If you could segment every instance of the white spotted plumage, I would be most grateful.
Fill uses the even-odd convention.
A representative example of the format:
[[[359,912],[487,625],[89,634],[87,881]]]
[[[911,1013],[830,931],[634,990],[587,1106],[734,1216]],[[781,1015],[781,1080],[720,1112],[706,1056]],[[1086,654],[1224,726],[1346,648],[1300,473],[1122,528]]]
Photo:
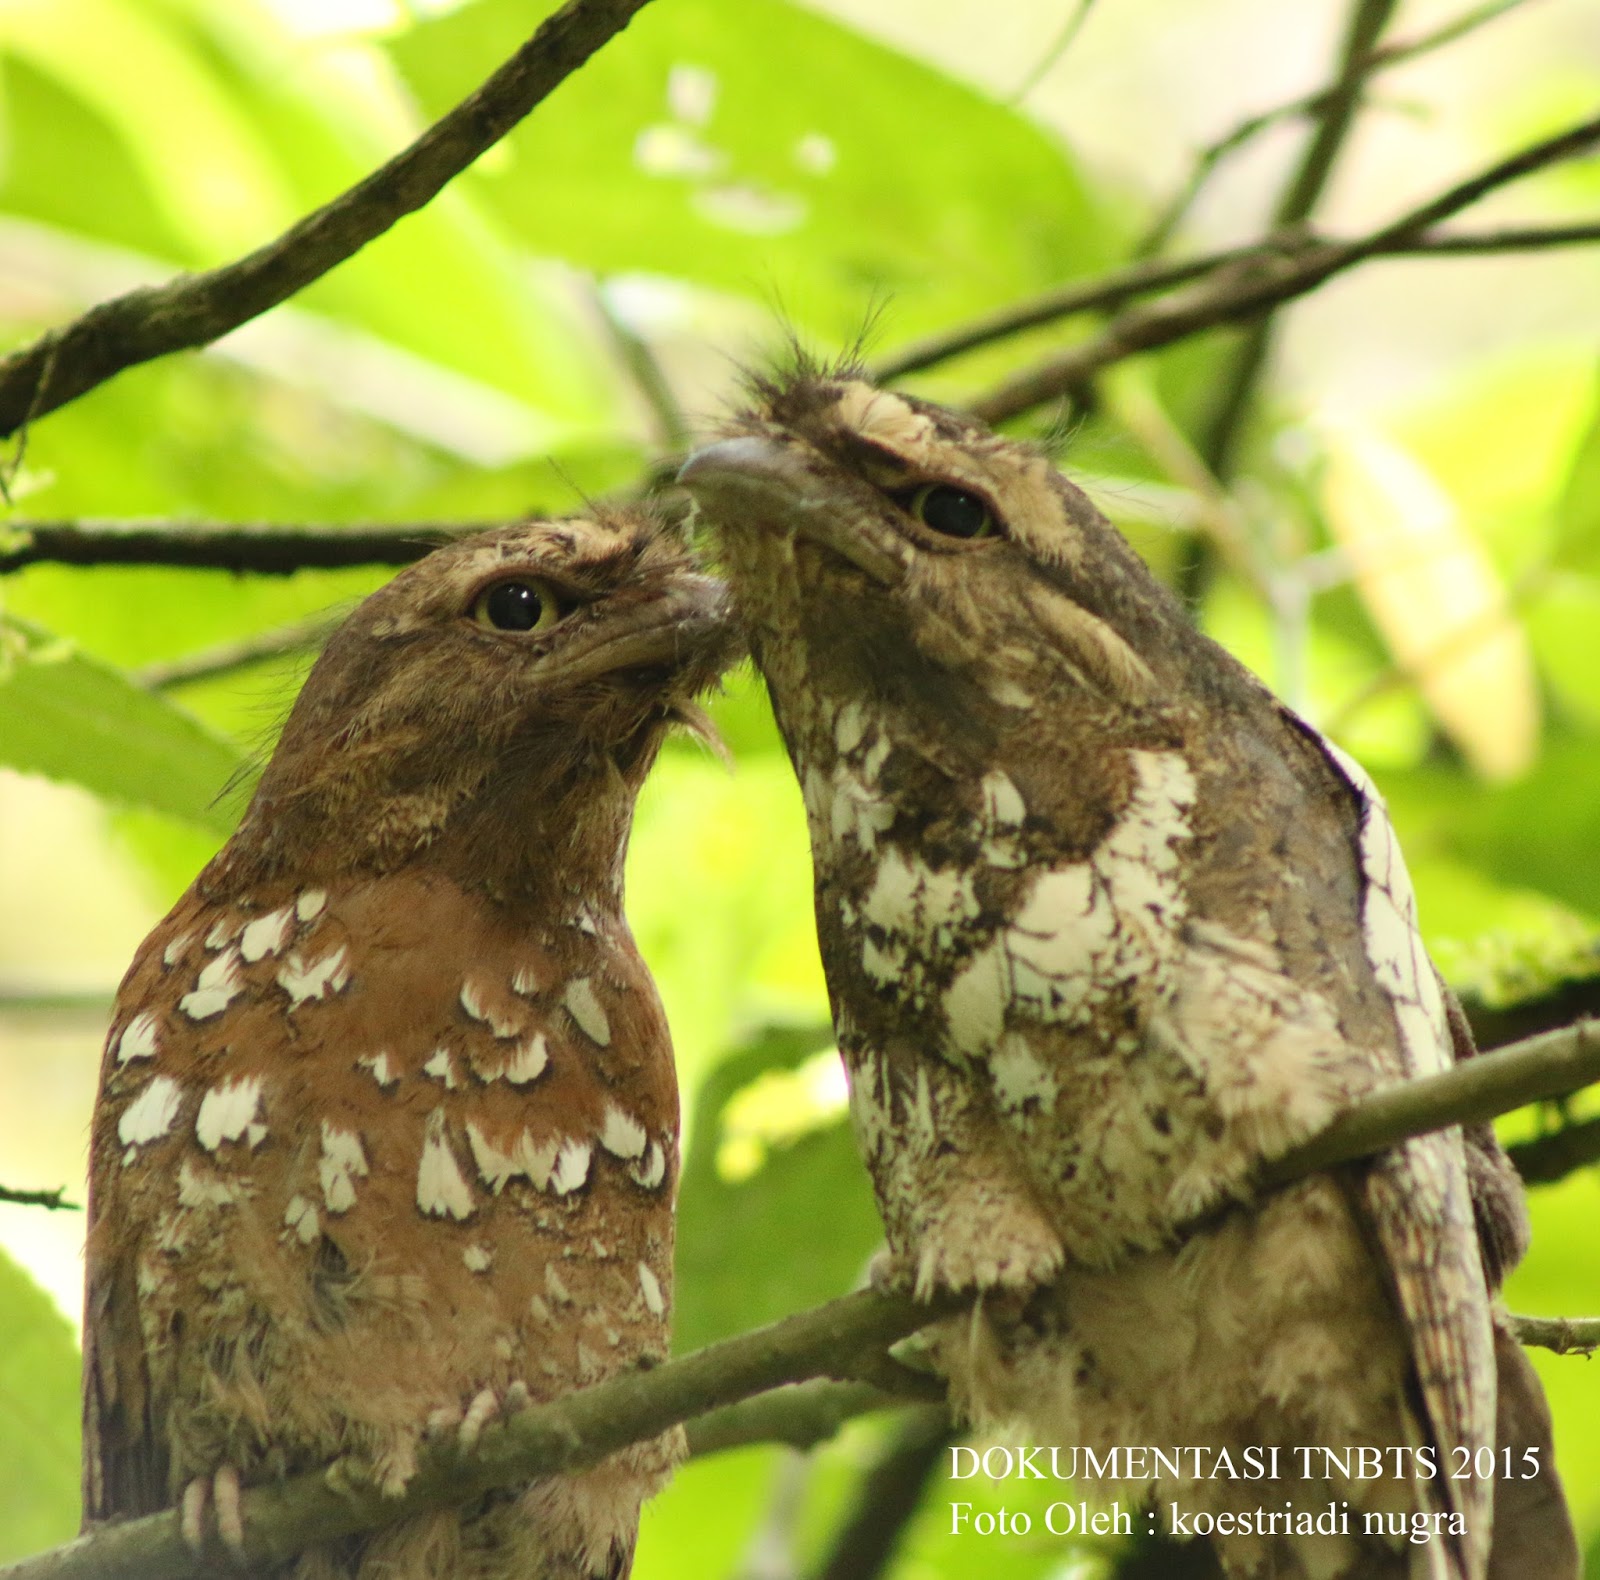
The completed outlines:
[[[665,1357],[676,1178],[677,1094],[664,1016],[622,916],[620,876],[634,798],[667,727],[733,654],[717,586],[693,570],[679,542],[640,514],[613,513],[510,528],[443,548],[372,595],[332,637],[306,683],[237,832],[139,950],[112,1015],[94,1124],[86,1311],[84,1510],[91,1524],[176,1507],[192,1540],[214,1508],[225,1541],[237,1538],[238,1489],[327,1463],[390,1494],[405,1489],[429,1430],[455,1430],[466,1453],[496,1414]],[[304,1567],[333,1580],[428,1574],[430,1580],[623,1579],[642,1503],[682,1449],[672,1431],[581,1471],[543,1477],[534,1493],[424,1515],[307,1555]],[[521,633],[473,617],[480,592],[498,579],[584,587],[580,618]]]
[[[195,1135],[201,1146],[214,1154],[226,1142],[247,1138],[252,1148],[265,1138],[267,1131],[261,1116],[263,1082],[261,1076],[242,1076],[230,1078],[207,1090],[201,1101],[195,1121]]]

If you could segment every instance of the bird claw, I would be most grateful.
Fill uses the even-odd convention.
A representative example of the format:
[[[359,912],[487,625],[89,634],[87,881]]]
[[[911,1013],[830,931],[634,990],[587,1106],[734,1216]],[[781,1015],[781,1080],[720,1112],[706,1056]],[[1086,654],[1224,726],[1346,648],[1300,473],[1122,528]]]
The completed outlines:
[[[883,1296],[908,1296],[912,1294],[916,1283],[914,1266],[911,1260],[887,1246],[882,1246],[871,1257],[867,1270],[867,1282],[874,1291]]]
[[[436,1441],[454,1432],[457,1451],[467,1455],[475,1450],[485,1428],[494,1422],[503,1420],[526,1408],[531,1401],[526,1382],[519,1380],[510,1385],[502,1395],[491,1388],[481,1389],[464,1407],[458,1404],[439,1407],[429,1414],[425,1428],[428,1439]]]
[[[236,1556],[242,1556],[244,1548],[241,1481],[237,1467],[226,1464],[215,1471],[211,1477],[195,1477],[185,1487],[180,1506],[180,1529],[184,1542],[196,1553],[202,1552],[206,1544],[208,1506],[214,1510],[217,1534],[225,1547]]]
[[[499,1395],[492,1389],[485,1388],[477,1393],[468,1405],[457,1432],[457,1447],[463,1453],[470,1453],[476,1448],[484,1427],[501,1413],[501,1403]]]

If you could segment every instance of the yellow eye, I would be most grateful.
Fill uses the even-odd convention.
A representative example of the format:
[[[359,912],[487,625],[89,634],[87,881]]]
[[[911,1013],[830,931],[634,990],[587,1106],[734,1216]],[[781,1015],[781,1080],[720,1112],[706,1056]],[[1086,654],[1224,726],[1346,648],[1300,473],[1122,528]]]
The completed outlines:
[[[973,539],[996,535],[1000,527],[988,503],[979,496],[948,484],[929,484],[917,490],[909,502],[910,513],[927,527],[941,535],[962,539]]]
[[[485,587],[475,598],[470,613],[475,622],[487,628],[506,632],[525,633],[545,629],[560,619],[563,611],[553,591],[544,583],[529,579],[507,579]]]

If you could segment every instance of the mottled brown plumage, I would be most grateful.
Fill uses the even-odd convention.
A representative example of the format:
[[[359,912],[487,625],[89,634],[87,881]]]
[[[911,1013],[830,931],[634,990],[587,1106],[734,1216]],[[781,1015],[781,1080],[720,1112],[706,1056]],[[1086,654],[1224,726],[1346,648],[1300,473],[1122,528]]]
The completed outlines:
[[[679,1112],[670,1043],[658,1000],[622,915],[622,864],[635,795],[665,732],[732,655],[718,585],[693,572],[680,548],[643,516],[602,515],[501,530],[436,551],[369,598],[333,636],[306,683],[239,830],[139,950],[115,1006],[93,1131],[85,1339],[85,1522],[183,1505],[194,1538],[212,1489],[223,1536],[237,1540],[237,1487],[343,1460],[350,1475],[398,1490],[426,1433],[454,1429],[469,1443],[492,1415],[664,1357],[670,1299]],[[619,1578],[629,1570],[640,1502],[668,1473],[678,1440],[672,1433],[576,1474],[425,1517],[299,1560],[297,1576]]]
[[[1519,1194],[1492,1137],[1443,1132],[1238,1208],[1261,1161],[1284,1151],[1372,1089],[1451,1061],[1446,999],[1416,932],[1414,902],[1381,798],[1362,772],[1193,627],[1115,531],[1043,456],[955,414],[851,380],[807,373],[763,388],[756,408],[682,473],[714,532],[805,795],[816,868],[818,928],[858,1137],[875,1184],[898,1276],[921,1292],[980,1291],[976,1314],[944,1328],[938,1353],[959,1401],[978,1421],[1022,1421],[1036,1441],[1108,1451],[1144,1445],[1283,1450],[1281,1473],[1235,1480],[1208,1464],[1104,1483],[1105,1494],[1230,1517],[1349,1501],[1352,1534],[1323,1537],[1254,1523],[1216,1543],[1230,1577],[1386,1575],[1481,1580],[1488,1560],[1492,1482],[1448,1479],[1460,1456],[1494,1449],[1497,1387],[1491,1287],[1526,1239]],[[1303,1481],[1295,1448],[1402,1450],[1379,1478],[1344,1469]],[[1550,1550],[1576,1562],[1557,1492]],[[1426,1544],[1387,1532],[1416,1515],[1433,1524]],[[1425,1450],[1438,1459],[1438,1476],[1406,1474]],[[1544,1405],[1526,1369],[1512,1383]]]

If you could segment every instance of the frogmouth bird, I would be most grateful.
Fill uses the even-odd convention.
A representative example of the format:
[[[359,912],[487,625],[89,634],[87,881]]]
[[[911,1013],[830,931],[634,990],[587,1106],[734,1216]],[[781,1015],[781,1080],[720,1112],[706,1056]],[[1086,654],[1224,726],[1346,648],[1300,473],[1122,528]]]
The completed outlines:
[[[622,913],[623,860],[636,793],[669,726],[703,719],[692,702],[733,656],[721,586],[694,571],[679,543],[642,514],[601,514],[503,529],[438,549],[368,598],[333,636],[309,676],[238,830],[140,948],[116,999],[93,1124],[86,1311],[84,1507],[87,1526],[179,1503],[190,1540],[241,1543],[240,1488],[324,1466],[395,1493],[407,1485],[427,1436],[450,1431],[467,1447],[497,1414],[664,1358],[670,1305],[679,1108],[667,1025]],[[310,1552],[276,1571],[306,1580],[621,1579],[630,1569],[640,1501],[665,1479],[680,1443],[673,1432],[576,1473],[489,1495]]]
[[[1259,1169],[1378,1087],[1443,1069],[1471,1043],[1419,939],[1413,894],[1382,797],[1363,770],[1199,631],[1111,525],[1041,452],[956,413],[837,374],[805,369],[758,385],[755,404],[680,474],[711,532],[803,791],[814,858],[818,931],[857,1137],[887,1230],[890,1277],[921,1295],[971,1293],[972,1312],[939,1328],[935,1352],[959,1405],[980,1423],[1021,1423],[1037,1442],[1094,1450],[1106,1497],[1147,1496],[1154,1529],[1210,1534],[1229,1577],[1409,1576],[1429,1580],[1578,1573],[1537,1378],[1497,1317],[1493,1292],[1527,1236],[1517,1180],[1487,1131],[1434,1133],[1256,1199]]]

